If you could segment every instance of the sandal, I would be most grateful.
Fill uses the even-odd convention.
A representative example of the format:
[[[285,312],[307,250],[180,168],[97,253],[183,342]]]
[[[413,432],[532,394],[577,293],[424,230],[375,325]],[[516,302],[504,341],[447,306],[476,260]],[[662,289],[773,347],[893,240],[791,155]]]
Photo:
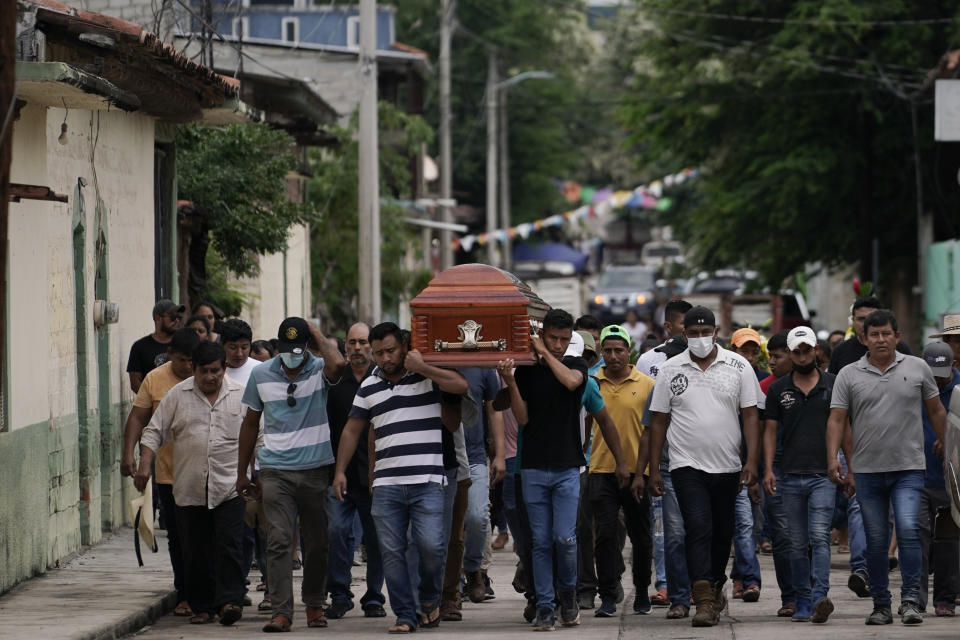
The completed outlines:
[[[267,633],[278,632],[289,632],[291,629],[291,621],[283,615],[277,615],[268,623],[262,628],[262,631]]]
[[[742,600],[745,602],[757,602],[760,597],[760,587],[756,585],[748,585],[744,590],[742,596]]]
[[[421,611],[419,614],[420,627],[425,628],[431,628],[438,627],[440,622],[440,613],[439,608],[436,603],[429,605],[421,605]]]
[[[741,599],[743,595],[744,590],[744,586],[742,581],[738,580],[734,580],[732,590],[732,599]]]
[[[666,589],[661,589],[649,597],[652,605],[657,606],[665,606],[669,604],[669,600],[668,598]]]
[[[328,626],[328,622],[322,607],[315,607],[307,606],[306,610],[307,626],[313,628],[325,628]]]
[[[942,603],[935,606],[935,615],[938,617],[955,617],[955,607],[951,605]]]
[[[192,609],[187,601],[182,601],[174,608],[173,612],[175,616],[184,617],[188,617],[193,616]]]
[[[388,628],[388,633],[393,634],[407,634],[415,632],[416,628],[412,624],[404,622],[398,622],[398,623]]]
[[[208,612],[202,612],[192,616],[189,620],[190,624],[208,624],[214,622],[216,619],[216,617]]]
[[[678,604],[671,607],[668,611],[665,617],[668,619],[678,619],[687,618],[689,614],[689,606]]]

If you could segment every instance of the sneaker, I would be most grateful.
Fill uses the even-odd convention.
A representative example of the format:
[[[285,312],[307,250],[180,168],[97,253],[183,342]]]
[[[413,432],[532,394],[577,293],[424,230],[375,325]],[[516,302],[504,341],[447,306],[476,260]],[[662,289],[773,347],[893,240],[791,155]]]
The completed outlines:
[[[572,590],[559,593],[560,607],[560,614],[561,622],[564,627],[576,626],[580,624],[580,619],[579,608],[575,591]]]
[[[595,612],[595,617],[613,617],[616,613],[617,609],[615,599],[603,598],[600,605]]]
[[[908,601],[902,604],[901,609],[901,622],[906,625],[912,625],[921,624],[923,621],[923,617],[918,608],[918,604]]]
[[[492,587],[492,579],[488,576],[486,571],[482,571],[483,581],[485,591],[484,596],[484,600],[488,600],[495,599],[495,593]]]
[[[581,592],[578,596],[578,605],[580,609],[585,610],[591,610],[595,608],[595,594],[587,592]]]
[[[831,600],[827,597],[823,597],[816,601],[814,605],[810,621],[817,624],[825,623],[828,619],[830,615],[834,610],[834,606]]]
[[[533,631],[555,631],[556,622],[553,608],[543,608],[538,611],[536,618],[533,624]]]
[[[354,608],[354,603],[349,600],[344,600],[342,601],[335,601],[326,608],[325,615],[329,619],[338,619],[343,618],[346,613]]]
[[[806,622],[811,619],[812,611],[812,607],[809,601],[799,601],[796,605],[796,609],[790,620],[794,622]]]
[[[535,604],[532,602],[528,601],[524,609],[523,614],[524,620],[528,623],[532,623],[537,615],[537,610]]]
[[[650,613],[652,604],[645,588],[641,591],[638,591],[635,596],[633,606],[633,610],[635,614],[645,615]]]
[[[877,605],[865,622],[866,625],[881,625],[892,624],[893,619],[890,607],[882,605]]]
[[[859,571],[857,571],[850,574],[847,584],[848,588],[861,598],[865,598],[870,597],[869,583],[866,574]]]

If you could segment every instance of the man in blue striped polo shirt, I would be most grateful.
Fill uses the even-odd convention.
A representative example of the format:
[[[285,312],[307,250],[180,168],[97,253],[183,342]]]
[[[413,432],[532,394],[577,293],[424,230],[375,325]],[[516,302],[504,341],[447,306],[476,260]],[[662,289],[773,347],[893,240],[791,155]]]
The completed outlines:
[[[296,521],[299,514],[304,551],[304,574],[302,592],[308,627],[327,627],[324,609],[328,549],[327,496],[330,466],[334,461],[326,408],[329,380],[340,380],[345,360],[317,328],[299,317],[289,317],[280,324],[278,339],[279,355],[255,367],[250,374],[242,402],[248,407],[240,433],[237,489],[248,498],[262,497],[267,524],[267,559],[268,589],[271,596],[272,620],[263,628],[265,632],[289,631],[293,618],[292,557]],[[261,415],[263,419],[263,446],[256,452],[260,466],[259,487],[247,480],[247,472],[260,430]],[[319,349],[320,357],[313,355],[307,348],[310,338]]]
[[[372,512],[380,544],[383,567],[391,606],[397,618],[389,632],[412,632],[420,625],[433,627],[438,623],[444,556],[443,524],[445,475],[443,460],[442,428],[456,430],[460,423],[445,425],[441,419],[441,391],[458,395],[468,391],[468,383],[460,373],[426,364],[418,350],[410,350],[397,324],[386,322],[373,327],[369,336],[376,368],[362,383],[340,439],[333,487],[334,495],[342,501],[347,488],[346,467],[356,448],[360,434],[368,421],[374,428],[376,455],[374,471]],[[418,617],[406,557],[408,528],[418,549],[420,613]]]

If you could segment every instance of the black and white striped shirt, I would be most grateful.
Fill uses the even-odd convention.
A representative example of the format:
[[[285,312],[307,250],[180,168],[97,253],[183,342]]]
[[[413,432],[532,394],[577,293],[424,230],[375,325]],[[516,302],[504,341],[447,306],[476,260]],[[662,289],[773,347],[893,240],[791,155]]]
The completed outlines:
[[[408,372],[396,383],[391,383],[382,376],[377,367],[362,383],[356,394],[350,416],[370,422],[374,429],[376,456],[373,487],[434,482],[443,485],[446,480],[443,463],[441,407],[441,392],[434,382],[420,374]]]

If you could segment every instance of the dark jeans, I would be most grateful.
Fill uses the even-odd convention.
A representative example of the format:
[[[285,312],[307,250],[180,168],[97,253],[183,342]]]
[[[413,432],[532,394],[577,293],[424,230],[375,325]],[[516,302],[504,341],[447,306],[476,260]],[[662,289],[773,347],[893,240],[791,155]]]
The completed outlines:
[[[791,537],[789,529],[786,510],[783,503],[782,492],[778,491],[776,495],[770,496],[764,492],[764,514],[770,530],[775,573],[781,596],[782,605],[794,604],[797,598],[791,571]],[[782,477],[778,469],[773,470],[778,479]]]
[[[174,587],[177,593],[178,603],[188,601],[184,582],[184,569],[182,551],[177,519],[177,508],[173,496],[172,485],[156,483],[156,487],[167,533],[168,550],[174,577]]]
[[[529,521],[524,503],[520,475],[514,473],[515,458],[508,458],[506,462],[506,475],[503,482],[503,491],[504,509],[510,531],[513,537],[516,554],[524,570],[526,581],[525,597],[530,600],[534,597],[535,591],[532,566],[532,540]]]
[[[614,598],[622,572],[622,552],[618,537],[619,510],[623,509],[626,529],[633,546],[632,561],[632,576],[634,587],[638,593],[646,591],[650,584],[652,544],[650,525],[650,501],[646,493],[640,502],[636,501],[631,493],[629,484],[623,488],[619,488],[616,476],[612,473],[589,474],[589,501],[594,514],[596,529],[595,555],[600,597],[605,600]]]
[[[589,475],[586,471],[581,476],[581,498],[579,506],[577,528],[578,554],[578,583],[577,590],[579,594],[595,595],[598,590],[598,578],[595,563],[595,526],[593,507],[589,498]]]
[[[356,545],[354,526],[355,518],[358,514],[362,527],[362,537],[367,553],[366,576],[366,591],[360,601],[361,607],[371,602],[382,605],[386,602],[382,591],[384,579],[376,529],[371,513],[372,498],[368,489],[364,487],[349,489],[342,503],[330,493],[328,506],[329,536],[329,548],[328,555],[329,569],[327,585],[333,603],[341,603],[352,602],[354,595],[350,589],[354,552]]]
[[[922,568],[919,592],[919,606],[925,608],[928,602],[928,590],[929,576],[932,570],[934,578],[933,605],[945,604],[954,607],[957,594],[960,593],[960,549],[956,540],[933,540],[934,521],[938,507],[951,505],[945,488],[924,487],[921,502],[918,524],[922,556]]]
[[[187,599],[194,613],[207,612],[215,615],[224,604],[231,604],[242,606],[245,589],[245,575],[243,571],[243,550],[245,501],[237,496],[212,509],[202,506],[177,507],[178,523],[181,529]]]
[[[721,587],[726,580],[726,568],[730,553],[734,523],[733,512],[739,490],[740,473],[713,474],[688,467],[681,467],[671,471],[672,480],[684,521],[688,573],[691,585],[698,580],[707,580],[715,587]]]

